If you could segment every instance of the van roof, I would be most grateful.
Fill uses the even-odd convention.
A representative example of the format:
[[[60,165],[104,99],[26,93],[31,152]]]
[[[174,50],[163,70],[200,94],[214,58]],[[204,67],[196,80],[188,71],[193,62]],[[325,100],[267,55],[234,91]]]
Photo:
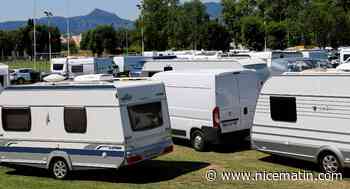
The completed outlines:
[[[191,70],[176,70],[174,71],[160,72],[155,75],[161,75],[159,76],[166,75],[194,75],[192,76],[198,75],[202,75],[215,76],[228,74],[245,72],[246,71],[252,71],[247,69],[241,68],[243,69],[209,69]]]

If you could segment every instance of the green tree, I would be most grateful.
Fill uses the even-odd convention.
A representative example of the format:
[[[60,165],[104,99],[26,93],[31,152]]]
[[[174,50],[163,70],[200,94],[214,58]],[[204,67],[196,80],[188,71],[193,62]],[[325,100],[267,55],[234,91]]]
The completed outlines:
[[[260,51],[264,49],[265,35],[265,30],[263,21],[261,18],[254,16],[246,16],[248,17],[243,17],[241,21],[242,23],[242,34],[243,44],[248,48],[252,50],[255,50]]]
[[[284,22],[270,22],[267,26],[266,30],[268,35],[267,37],[268,41],[268,47],[272,48],[273,49],[278,49],[282,50],[286,48],[287,48],[287,24]]]

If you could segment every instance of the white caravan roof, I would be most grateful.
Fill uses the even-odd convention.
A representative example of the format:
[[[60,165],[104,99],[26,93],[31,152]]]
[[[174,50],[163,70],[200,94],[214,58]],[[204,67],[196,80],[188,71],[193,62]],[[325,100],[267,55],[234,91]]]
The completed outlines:
[[[267,80],[263,87],[262,92],[263,94],[276,95],[289,96],[287,95],[315,96],[319,96],[340,97],[338,96],[346,97],[350,97],[350,86],[348,89],[346,84],[350,82],[350,73],[334,73],[330,72],[322,73],[315,73],[288,73],[284,75],[271,77],[271,78]]]
[[[239,64],[237,60],[184,60],[177,59],[173,60],[162,60],[150,61],[145,63],[142,71],[159,72],[164,71],[164,67],[171,66],[175,70],[197,69],[209,69],[213,68],[220,69],[241,69],[243,68],[241,64]]]
[[[8,75],[9,67],[8,65],[0,63],[0,75]]]
[[[144,80],[138,80],[134,81],[125,81],[103,82],[92,82],[88,83],[86,82],[82,83],[74,82],[48,83],[42,83],[31,85],[15,86],[11,86],[4,90],[0,95],[0,104],[10,107],[13,106],[36,106],[40,105],[47,106],[97,106],[117,106],[122,102],[118,102],[126,95],[131,95],[128,93],[132,93],[132,101],[135,101],[146,98],[151,98],[159,94],[164,93],[163,85],[160,81]],[[138,87],[144,87],[148,89],[153,88],[154,94],[149,93],[145,94],[136,91]]]

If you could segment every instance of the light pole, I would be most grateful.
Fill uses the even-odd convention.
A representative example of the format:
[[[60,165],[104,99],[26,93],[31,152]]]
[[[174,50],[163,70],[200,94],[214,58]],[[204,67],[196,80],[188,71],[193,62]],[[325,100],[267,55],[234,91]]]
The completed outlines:
[[[141,55],[144,56],[144,30],[143,26],[144,28],[144,22],[143,24],[144,20],[143,15],[144,4],[143,0],[140,0],[139,3],[140,4],[137,4],[138,9],[141,11]]]
[[[36,55],[37,57],[36,48],[36,3],[37,5],[36,0],[34,0],[33,5],[33,28],[34,26],[33,31],[33,49],[34,53],[33,51],[34,60],[33,58],[34,62],[34,69],[36,69]]]
[[[44,11],[44,14],[47,16],[48,20],[48,26],[49,42],[49,59],[51,63],[52,55],[51,41],[51,37],[50,24],[50,20],[53,15],[52,12],[48,11]]]

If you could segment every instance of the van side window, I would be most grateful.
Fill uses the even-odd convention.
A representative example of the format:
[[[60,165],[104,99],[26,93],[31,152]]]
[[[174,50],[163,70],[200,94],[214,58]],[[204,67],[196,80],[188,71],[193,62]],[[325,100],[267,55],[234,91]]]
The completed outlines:
[[[29,132],[31,129],[31,115],[30,108],[2,108],[2,122],[3,128],[5,131],[24,132]]]
[[[271,116],[272,120],[276,121],[289,122],[296,122],[297,120],[296,100],[295,97],[275,97],[271,96],[270,99],[270,108]]]
[[[71,133],[86,133],[87,127],[87,121],[86,110],[85,108],[75,107],[65,107],[64,110],[64,124],[66,132]]]
[[[159,127],[163,125],[163,118],[162,113],[161,102],[157,102],[153,103],[143,104],[140,105],[128,106],[128,113],[131,126],[133,131],[142,131],[152,129]]]

